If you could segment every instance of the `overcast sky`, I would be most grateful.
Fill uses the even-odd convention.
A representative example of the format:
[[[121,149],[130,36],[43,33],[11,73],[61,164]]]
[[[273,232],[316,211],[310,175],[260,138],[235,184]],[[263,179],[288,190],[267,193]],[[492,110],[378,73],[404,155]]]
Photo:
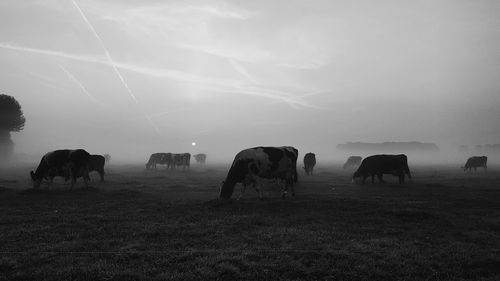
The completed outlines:
[[[289,0],[203,0],[198,1],[78,0],[2,0],[0,4],[0,92],[14,96],[21,104],[27,120],[25,129],[13,136],[19,152],[42,153],[55,149],[83,147],[91,152],[147,158],[146,154],[162,151],[232,155],[242,149],[259,145],[294,145],[302,151],[334,151],[337,144],[349,141],[423,141],[446,145],[500,143],[500,0],[385,0],[381,1]]]

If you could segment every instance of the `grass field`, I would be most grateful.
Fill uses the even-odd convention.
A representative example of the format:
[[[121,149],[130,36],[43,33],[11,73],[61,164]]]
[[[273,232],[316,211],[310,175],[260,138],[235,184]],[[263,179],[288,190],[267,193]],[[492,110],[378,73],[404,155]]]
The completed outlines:
[[[242,200],[218,201],[219,185],[227,173],[227,166],[193,166],[190,171],[145,171],[142,165],[109,165],[105,183],[99,183],[97,174],[92,174],[93,181],[90,188],[84,190],[81,178],[71,191],[68,184],[57,178],[52,190],[32,190],[28,172],[36,164],[0,170],[0,280],[304,280],[500,280],[500,170],[493,167],[487,172],[465,173],[456,166],[412,166],[414,182],[399,186],[395,177],[386,176],[386,184],[351,184],[350,177],[353,171],[344,171],[337,165],[318,166],[313,177],[300,172],[295,198],[280,199],[280,192],[273,184],[265,185],[265,200],[259,200],[255,191],[248,188]],[[239,194],[239,185],[233,198]]]

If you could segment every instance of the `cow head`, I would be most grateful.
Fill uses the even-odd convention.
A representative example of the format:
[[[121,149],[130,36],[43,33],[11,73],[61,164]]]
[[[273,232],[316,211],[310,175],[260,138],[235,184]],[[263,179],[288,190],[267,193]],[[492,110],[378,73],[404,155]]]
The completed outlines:
[[[31,171],[30,174],[33,184],[33,187],[34,189],[39,188],[42,180],[41,178],[37,178],[37,177],[33,171]]]
[[[362,176],[360,172],[358,171],[360,170],[356,171],[353,173],[352,180],[353,183],[356,177],[357,178]]]
[[[219,198],[224,199],[230,199],[233,193],[236,183],[226,180],[227,181],[222,181],[220,188]]]

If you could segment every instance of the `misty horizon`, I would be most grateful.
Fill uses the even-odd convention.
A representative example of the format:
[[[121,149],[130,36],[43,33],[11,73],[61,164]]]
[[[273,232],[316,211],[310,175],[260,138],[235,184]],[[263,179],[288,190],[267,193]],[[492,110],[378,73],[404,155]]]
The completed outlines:
[[[295,146],[301,153],[315,152],[319,158],[342,162],[344,155],[336,145],[349,142],[420,142],[437,144],[442,154],[462,156],[458,151],[460,145],[468,145],[473,155],[475,145],[500,144],[500,78],[500,33],[500,3],[496,1],[359,1],[251,1],[140,1],[76,1],[31,0],[0,2],[0,93],[14,96],[21,104],[26,120],[25,130],[12,134],[17,153],[38,157],[49,151],[65,148],[83,148],[92,153],[111,154],[113,160],[144,162],[153,152],[173,152],[208,153],[207,162],[231,159],[241,149],[258,146]]]

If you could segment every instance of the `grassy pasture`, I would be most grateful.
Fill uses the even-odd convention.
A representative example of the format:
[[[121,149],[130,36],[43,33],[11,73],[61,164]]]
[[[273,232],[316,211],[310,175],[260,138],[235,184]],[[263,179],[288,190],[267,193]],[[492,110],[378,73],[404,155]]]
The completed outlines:
[[[500,280],[500,170],[493,167],[487,172],[465,173],[456,167],[438,166],[413,166],[414,182],[399,186],[395,177],[385,176],[386,184],[352,184],[349,179],[353,171],[345,171],[335,165],[318,167],[312,177],[300,172],[295,198],[281,199],[279,190],[271,184],[265,186],[265,200],[258,200],[255,190],[247,189],[243,200],[217,201],[219,185],[228,171],[226,166],[193,166],[190,171],[145,171],[142,165],[111,165],[107,170],[106,183],[99,183],[97,174],[92,174],[93,181],[90,189],[84,189],[80,178],[72,191],[60,178],[51,190],[32,190],[28,172],[34,167],[22,166],[0,169],[0,280],[304,280]],[[239,185],[233,197],[239,194]]]

